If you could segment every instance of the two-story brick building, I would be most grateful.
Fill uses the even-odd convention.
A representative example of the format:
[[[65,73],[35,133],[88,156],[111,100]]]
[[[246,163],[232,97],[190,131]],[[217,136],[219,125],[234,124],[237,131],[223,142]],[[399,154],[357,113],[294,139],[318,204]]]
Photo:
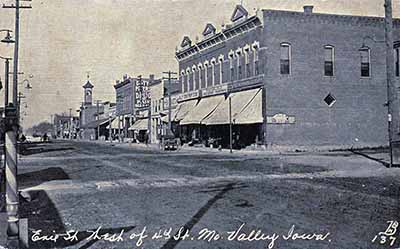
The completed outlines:
[[[150,95],[149,84],[154,81],[154,75],[150,75],[149,78],[136,77],[136,78],[125,75],[122,81],[118,80],[114,86],[116,93],[116,114],[117,116],[116,121],[114,121],[113,127],[118,127],[120,137],[125,138],[134,138],[134,133],[139,131],[132,125],[139,120],[147,118],[149,114],[148,113],[150,106]]]
[[[179,65],[181,88],[179,108],[189,111],[183,113],[179,120],[184,140],[188,141],[194,139],[204,141],[214,138],[225,146],[229,140],[229,116],[232,120],[234,141],[237,148],[253,144],[276,145],[309,145],[350,146],[381,145],[387,143],[387,110],[384,105],[387,101],[385,53],[385,44],[376,41],[384,40],[384,19],[377,17],[353,16],[313,13],[313,6],[305,6],[303,12],[272,10],[259,10],[251,16],[243,6],[237,5],[231,18],[231,22],[218,31],[212,24],[207,24],[200,41],[193,44],[188,36],[184,38],[176,55]],[[394,30],[395,40],[400,40],[398,29],[400,22],[395,20]],[[396,48],[396,71],[399,76],[399,54]]]

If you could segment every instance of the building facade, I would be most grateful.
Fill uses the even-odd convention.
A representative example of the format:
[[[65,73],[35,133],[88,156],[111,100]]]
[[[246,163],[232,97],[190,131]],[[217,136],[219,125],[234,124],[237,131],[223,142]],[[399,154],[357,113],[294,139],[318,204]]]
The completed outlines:
[[[312,6],[305,6],[302,12],[271,10],[259,10],[251,16],[243,6],[237,5],[232,15],[231,23],[225,26],[218,32],[212,24],[207,24],[203,34],[203,39],[193,44],[189,37],[184,37],[176,56],[179,64],[181,93],[178,99],[180,109],[191,110],[182,112],[179,120],[184,141],[197,140],[207,144],[211,140],[225,146],[229,140],[229,123],[232,122],[234,146],[241,148],[251,145],[291,145],[318,146],[322,145],[349,146],[381,145],[387,143],[387,108],[383,105],[387,102],[386,87],[385,45],[374,41],[384,40],[384,19],[379,17],[350,16],[314,13]],[[400,23],[396,19],[394,33],[396,40],[400,39],[398,30]],[[396,58],[396,72],[399,76],[399,52]]]
[[[154,80],[154,75],[150,75],[149,78],[143,78],[140,76],[135,78],[125,75],[122,81],[117,81],[114,86],[116,93],[116,111],[117,119],[119,130],[119,135],[122,139],[125,138],[135,138],[135,133],[139,130],[132,129],[128,129],[138,120],[150,117],[149,116],[150,100],[150,91],[149,86]]]
[[[179,93],[180,85],[178,80],[171,80],[171,85],[168,79],[156,80],[151,86],[150,84],[151,108],[151,120],[150,139],[151,143],[160,143],[162,136],[167,134],[168,124],[168,114],[170,111],[172,116],[176,113],[177,101],[177,93]],[[169,94],[171,94],[171,110],[169,110]],[[171,128],[174,132],[176,126],[174,123]],[[171,120],[173,121],[173,116]]]

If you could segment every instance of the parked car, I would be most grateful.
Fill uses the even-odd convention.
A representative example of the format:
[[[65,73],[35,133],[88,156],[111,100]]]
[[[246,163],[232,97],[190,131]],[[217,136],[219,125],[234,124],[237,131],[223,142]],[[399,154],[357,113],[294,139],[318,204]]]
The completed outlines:
[[[176,150],[178,147],[178,139],[173,135],[166,135],[162,136],[162,145],[164,150]]]

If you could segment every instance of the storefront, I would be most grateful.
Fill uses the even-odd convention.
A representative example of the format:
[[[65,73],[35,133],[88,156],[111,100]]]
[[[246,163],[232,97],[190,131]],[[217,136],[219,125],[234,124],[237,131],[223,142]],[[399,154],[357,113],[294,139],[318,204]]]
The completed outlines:
[[[230,139],[230,120],[232,124],[233,147],[238,149],[243,148],[252,144],[256,144],[261,143],[263,118],[262,111],[262,88],[254,89],[201,98],[190,110],[179,123],[181,128],[181,138],[184,143],[200,143],[207,146],[220,147],[228,147]],[[191,100],[192,103],[197,100]]]

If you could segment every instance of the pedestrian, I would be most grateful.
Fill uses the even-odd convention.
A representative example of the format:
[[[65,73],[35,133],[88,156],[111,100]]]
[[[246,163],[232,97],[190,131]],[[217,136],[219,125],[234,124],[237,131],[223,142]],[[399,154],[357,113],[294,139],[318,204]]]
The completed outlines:
[[[146,147],[148,145],[149,139],[149,135],[147,131],[145,134],[145,141]]]

